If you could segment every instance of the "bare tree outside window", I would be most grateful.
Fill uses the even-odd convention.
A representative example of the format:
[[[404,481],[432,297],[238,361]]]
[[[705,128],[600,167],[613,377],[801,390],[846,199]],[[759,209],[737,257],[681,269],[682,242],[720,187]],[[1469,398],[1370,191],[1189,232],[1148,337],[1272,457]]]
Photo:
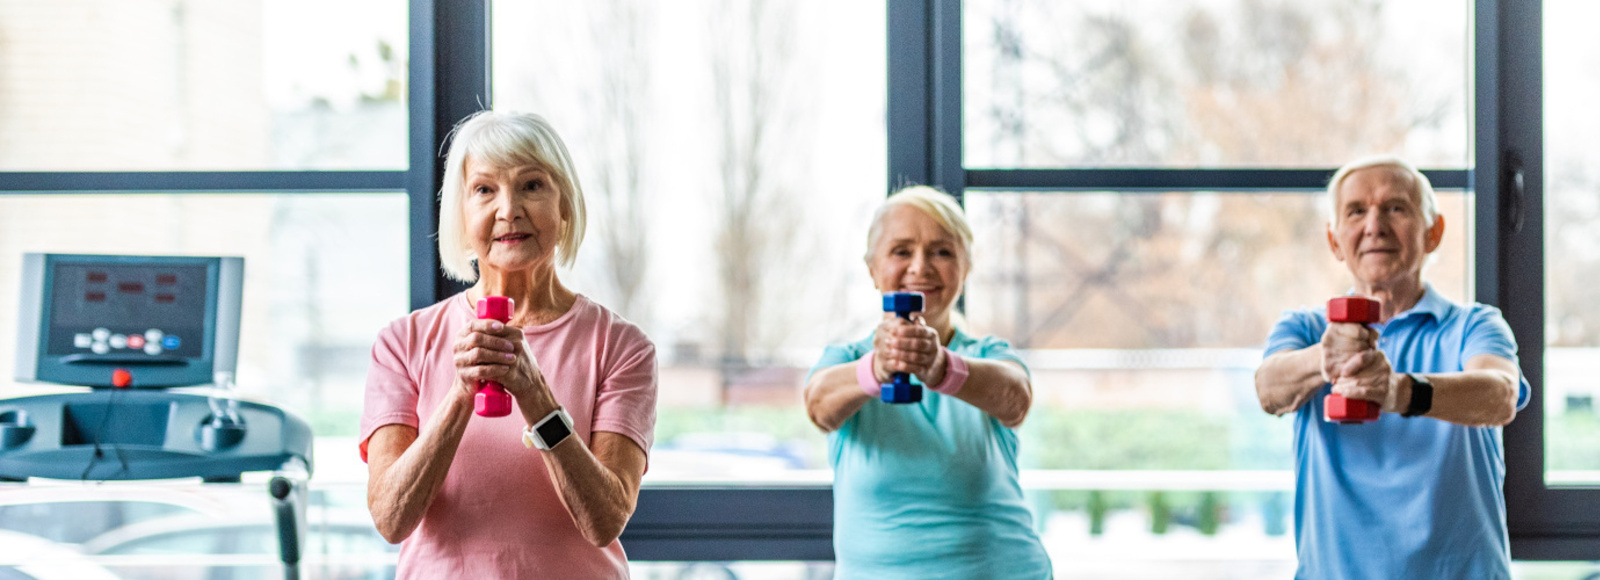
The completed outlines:
[[[804,279],[802,255],[795,250],[804,207],[795,200],[799,192],[785,170],[806,167],[806,155],[794,135],[799,116],[786,101],[795,97],[796,52],[793,4],[787,0],[722,1],[713,12],[711,63],[714,105],[713,124],[719,190],[714,248],[717,258],[717,280],[721,295],[721,355],[725,386],[731,378],[727,375],[771,355],[780,344],[784,328],[796,321],[779,293],[770,292],[778,279]]]
[[[1369,2],[1305,3],[1247,0],[1234,4],[1190,4],[1164,28],[1117,8],[997,0],[992,15],[992,92],[975,133],[990,136],[982,157],[1030,166],[1329,166],[1373,152],[1401,152],[1420,134],[1446,131],[1463,117],[1460,86],[1417,86],[1383,37],[1400,33],[1379,4]],[[997,331],[1034,348],[1105,347],[1139,348],[1257,345],[1281,308],[1316,302],[1308,298],[1340,291],[1348,282],[1319,235],[1327,218],[1319,203],[1282,203],[1265,196],[1200,194],[1095,196],[1091,201],[1078,194],[1024,194],[972,200],[969,206],[1006,251],[993,256],[998,266],[975,281],[975,295],[984,295]],[[1465,300],[1463,248],[1448,247],[1430,274],[1449,296]],[[1461,163],[1458,150],[1444,144],[1415,160],[1421,163]],[[1304,264],[1295,274],[1256,266],[1263,263]],[[1452,233],[1465,233],[1466,222],[1451,221]],[[1215,308],[1219,297],[1240,308]],[[1072,29],[1040,33],[1067,24]]]

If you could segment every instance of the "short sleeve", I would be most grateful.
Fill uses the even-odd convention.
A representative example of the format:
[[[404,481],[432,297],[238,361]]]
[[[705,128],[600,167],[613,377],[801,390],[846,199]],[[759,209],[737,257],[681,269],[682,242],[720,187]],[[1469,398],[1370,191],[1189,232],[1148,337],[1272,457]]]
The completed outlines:
[[[831,345],[825,348],[823,353],[819,360],[808,372],[805,380],[808,382],[813,374],[822,369],[856,361],[865,356],[866,351],[861,348],[859,343],[841,345]],[[871,336],[864,340],[870,345]]]
[[[416,428],[419,424],[417,409],[419,390],[407,369],[410,358],[403,333],[406,321],[402,318],[381,331],[372,349],[360,423],[359,450],[362,460],[366,460],[368,439],[380,427],[391,424],[401,424]]]
[[[1518,364],[1517,347],[1513,332],[1497,308],[1488,305],[1476,304],[1472,309],[1464,331],[1462,351],[1460,359],[1463,363],[1479,355],[1492,355],[1507,359],[1514,364]],[[1527,405],[1531,395],[1531,389],[1526,377],[1519,372],[1519,390],[1517,409],[1521,410]]]
[[[633,440],[647,455],[652,447],[656,414],[658,380],[654,345],[637,328],[629,326],[622,343],[621,353],[600,382],[595,404],[592,430],[619,433]]]
[[[1021,366],[1031,381],[1031,370],[1018,352],[1005,339],[993,336],[987,336],[979,341],[979,357],[985,359],[1013,362]]]
[[[1325,324],[1321,316],[1316,312],[1305,310],[1290,310],[1284,312],[1275,324],[1268,337],[1264,356],[1270,356],[1278,352],[1300,350],[1311,346],[1320,340]]]

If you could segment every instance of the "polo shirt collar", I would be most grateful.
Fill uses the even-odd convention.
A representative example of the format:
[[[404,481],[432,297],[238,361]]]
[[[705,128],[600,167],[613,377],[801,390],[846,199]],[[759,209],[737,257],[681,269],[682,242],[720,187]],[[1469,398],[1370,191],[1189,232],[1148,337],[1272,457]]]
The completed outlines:
[[[1406,311],[1396,314],[1389,322],[1393,322],[1410,316],[1424,314],[1430,315],[1436,320],[1444,320],[1452,306],[1450,302],[1435,290],[1430,283],[1424,282],[1424,295],[1416,304]]]

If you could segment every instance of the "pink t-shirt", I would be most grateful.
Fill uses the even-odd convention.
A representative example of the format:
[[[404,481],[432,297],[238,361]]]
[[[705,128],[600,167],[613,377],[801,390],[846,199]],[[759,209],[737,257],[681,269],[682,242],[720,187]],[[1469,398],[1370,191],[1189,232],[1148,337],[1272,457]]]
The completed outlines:
[[[443,485],[415,532],[401,545],[398,578],[628,578],[626,557],[619,541],[598,549],[581,536],[550,479],[538,450],[525,448],[520,437],[526,425],[519,411],[500,418],[471,417]],[[570,310],[552,323],[523,329],[528,350],[543,372],[557,401],[572,415],[575,434],[589,445],[596,430],[626,435],[648,453],[653,439],[657,382],[654,346],[639,328],[580,295]],[[389,424],[424,425],[449,391],[457,387],[452,349],[463,326],[477,317],[464,292],[399,319],[381,331],[373,348],[360,431],[362,450],[375,429]]]

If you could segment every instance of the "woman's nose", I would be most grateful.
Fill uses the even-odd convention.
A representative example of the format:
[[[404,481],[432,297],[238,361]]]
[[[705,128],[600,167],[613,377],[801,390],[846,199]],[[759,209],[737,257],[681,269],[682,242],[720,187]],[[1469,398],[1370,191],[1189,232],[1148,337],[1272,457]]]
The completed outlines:
[[[926,265],[926,254],[921,251],[913,252],[912,258],[908,267],[908,273],[915,274],[920,274]]]
[[[496,200],[495,213],[497,219],[502,219],[508,221],[512,221],[516,216],[517,206],[514,202],[513,196],[508,193],[498,196]]]

